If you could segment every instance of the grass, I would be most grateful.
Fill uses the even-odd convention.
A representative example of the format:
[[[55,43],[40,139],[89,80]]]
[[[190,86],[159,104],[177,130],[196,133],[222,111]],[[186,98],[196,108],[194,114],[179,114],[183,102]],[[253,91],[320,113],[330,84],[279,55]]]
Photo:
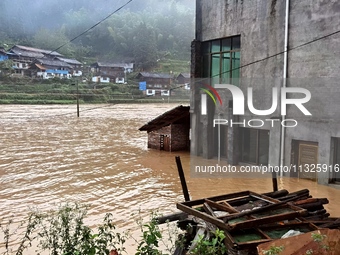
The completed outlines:
[[[146,97],[139,89],[139,83],[134,78],[133,74],[130,74],[128,78],[129,84],[117,84],[107,83],[109,84],[78,83],[78,88],[75,86],[76,82],[71,80],[62,80],[58,79],[44,80],[36,80],[26,77],[11,79],[0,79],[0,104],[74,104],[79,93],[80,102],[87,103],[138,103],[178,101],[182,101],[189,102],[189,92],[183,89],[176,90],[176,93],[169,98],[165,96]],[[165,62],[160,64],[160,68],[159,72],[169,72],[175,70],[183,70],[183,66],[187,65],[186,61],[176,60],[162,60]]]
[[[176,76],[175,77],[179,74],[183,72],[185,72],[189,73],[190,71],[190,61],[185,60],[171,59],[163,59],[159,61],[158,67],[154,70],[155,72],[168,73],[172,73]]]

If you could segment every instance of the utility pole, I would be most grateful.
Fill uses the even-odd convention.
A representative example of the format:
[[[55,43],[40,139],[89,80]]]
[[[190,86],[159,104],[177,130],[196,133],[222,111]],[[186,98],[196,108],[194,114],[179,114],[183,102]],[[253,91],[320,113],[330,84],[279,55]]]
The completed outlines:
[[[79,89],[78,80],[76,80],[77,94],[77,116],[79,119]]]
[[[77,117],[79,117],[79,89],[78,80],[77,80],[70,85],[76,85],[76,93],[77,107]]]

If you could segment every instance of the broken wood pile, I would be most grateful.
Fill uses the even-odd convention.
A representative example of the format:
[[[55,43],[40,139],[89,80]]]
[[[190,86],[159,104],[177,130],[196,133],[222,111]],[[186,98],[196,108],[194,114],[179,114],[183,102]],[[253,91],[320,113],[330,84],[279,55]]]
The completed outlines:
[[[322,228],[335,229],[340,228],[340,218],[332,218],[323,206],[329,203],[328,198],[313,198],[310,194],[308,189],[305,189],[290,193],[286,190],[282,190],[260,194],[250,191],[245,191],[178,203],[176,207],[183,212],[171,216],[167,216],[159,219],[160,224],[167,219],[178,220],[178,226],[185,231],[190,226],[196,226],[196,234],[202,221],[211,227],[224,230],[226,236],[225,242],[230,254],[257,254],[256,247],[260,244],[279,239],[285,234],[290,231],[301,233],[311,232]],[[191,238],[195,238],[195,233],[192,233]]]

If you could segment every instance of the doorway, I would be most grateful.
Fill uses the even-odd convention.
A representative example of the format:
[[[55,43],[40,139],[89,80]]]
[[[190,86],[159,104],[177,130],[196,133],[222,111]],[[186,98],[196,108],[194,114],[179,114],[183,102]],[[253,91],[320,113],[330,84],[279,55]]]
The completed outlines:
[[[332,137],[331,143],[332,147],[332,154],[333,158],[332,163],[333,169],[333,173],[331,176],[332,182],[339,184],[340,184],[340,170],[339,172],[340,166],[340,138],[338,137]]]
[[[318,143],[316,142],[312,142],[296,140],[292,140],[292,153],[291,157],[293,165],[295,165],[296,172],[297,177],[300,178],[305,179],[309,179],[315,181],[317,180],[317,174],[315,168],[318,163]]]
[[[269,151],[269,131],[260,129],[248,128],[240,128],[241,148],[241,162],[259,165],[268,165]]]

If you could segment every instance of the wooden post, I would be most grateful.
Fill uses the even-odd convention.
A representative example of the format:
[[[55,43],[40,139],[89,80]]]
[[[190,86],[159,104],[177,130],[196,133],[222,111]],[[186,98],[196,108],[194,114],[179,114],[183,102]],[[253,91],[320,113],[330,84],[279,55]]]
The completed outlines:
[[[78,80],[76,81],[77,91],[77,117],[79,117],[79,89]]]
[[[275,171],[272,172],[272,177],[273,189],[274,193],[276,191],[278,191],[278,187],[277,178]]]
[[[186,201],[190,201],[190,198],[186,183],[186,182],[183,169],[182,166],[181,161],[179,156],[177,156],[175,157],[177,166],[180,179],[183,193],[185,200]]]

